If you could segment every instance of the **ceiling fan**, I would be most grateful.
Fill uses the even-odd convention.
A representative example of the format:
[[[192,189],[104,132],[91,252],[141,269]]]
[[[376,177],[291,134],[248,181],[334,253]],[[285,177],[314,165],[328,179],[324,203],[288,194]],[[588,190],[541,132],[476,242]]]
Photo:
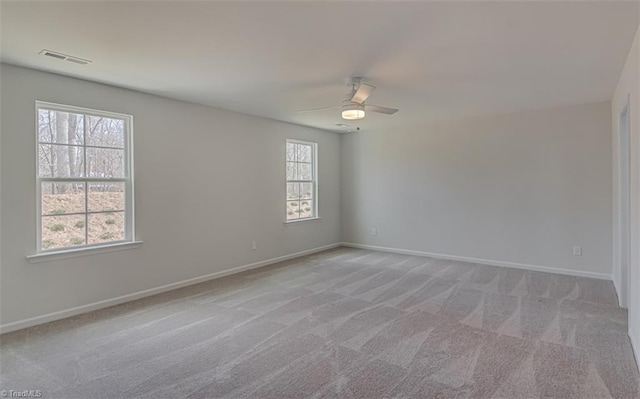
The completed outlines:
[[[361,82],[362,78],[358,77],[359,78],[353,78],[348,84],[352,87],[347,97],[340,106],[330,106],[303,110],[297,111],[300,113],[313,112],[327,109],[338,108],[342,109],[341,115],[343,119],[350,120],[355,120],[364,119],[366,111],[375,112],[391,115],[396,113],[398,109],[373,105],[365,104],[365,102],[374,90],[376,87],[371,85],[365,84]]]

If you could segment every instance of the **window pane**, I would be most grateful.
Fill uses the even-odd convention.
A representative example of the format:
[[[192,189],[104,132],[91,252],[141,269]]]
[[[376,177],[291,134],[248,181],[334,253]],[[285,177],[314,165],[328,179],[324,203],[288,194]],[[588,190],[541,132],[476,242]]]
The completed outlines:
[[[295,161],[296,159],[296,145],[292,143],[287,143],[286,146],[286,160],[289,161]]]
[[[39,171],[40,177],[84,177],[84,156],[82,147],[62,145],[39,144]]]
[[[55,142],[56,138],[56,128],[55,111],[48,110],[44,109],[38,109],[38,141],[50,143]]]
[[[300,197],[300,183],[287,183],[287,200],[298,200]]]
[[[88,217],[88,228],[89,244],[93,244],[107,242],[124,240],[125,236],[124,232],[125,226],[123,212],[105,212],[107,213],[89,214]]]
[[[89,183],[88,202],[88,210],[92,212],[95,211],[120,211],[125,209],[125,184],[120,182],[112,183]]]
[[[48,143],[71,144],[82,145],[84,138],[84,116],[80,114],[70,113],[43,109],[39,109],[38,113],[39,117],[38,136],[40,142]]]
[[[312,164],[300,163],[298,165],[298,179],[301,180],[305,180],[309,181],[313,179],[312,172]]]
[[[287,201],[287,207],[286,212],[287,216],[287,220],[298,219],[299,217],[300,209],[300,205],[299,201]]]
[[[301,183],[300,190],[300,194],[302,199],[309,199],[313,198],[313,183]]]
[[[86,135],[87,145],[92,146],[109,147],[124,148],[125,130],[124,121],[120,119],[115,119],[103,117],[86,115],[88,130]]]
[[[292,162],[287,162],[286,165],[286,179],[289,180],[298,180],[298,172],[297,165],[299,164]]]
[[[311,162],[312,160],[312,147],[309,145],[303,145],[301,144],[297,146],[297,161],[300,162]]]
[[[305,218],[312,217],[313,215],[313,201],[311,200],[304,200],[300,201],[300,207],[299,212],[300,218]]]
[[[42,216],[42,249],[52,249],[76,246],[85,244],[85,215],[66,215],[64,216]]]
[[[124,164],[125,154],[124,150],[118,149],[94,148],[87,148],[87,171],[88,177],[111,178],[120,178],[124,177]]]
[[[72,213],[80,213],[85,211],[85,183],[41,182],[41,195],[42,199],[41,206],[42,215],[58,215]]]
[[[39,147],[39,157],[38,161],[39,169],[39,177],[53,177],[56,172],[55,155],[53,148],[54,146],[41,144]]]
[[[41,250],[64,248],[123,240],[133,235],[125,231],[126,207],[131,206],[126,201],[126,194],[130,184],[127,168],[128,160],[125,148],[129,116],[115,114],[111,117],[91,115],[93,111],[54,105],[49,105],[37,102],[37,115],[38,165],[36,177],[55,181],[40,181],[40,226]],[[87,178],[99,178],[106,181],[83,181]],[[109,179],[115,179],[127,181],[114,181]]]

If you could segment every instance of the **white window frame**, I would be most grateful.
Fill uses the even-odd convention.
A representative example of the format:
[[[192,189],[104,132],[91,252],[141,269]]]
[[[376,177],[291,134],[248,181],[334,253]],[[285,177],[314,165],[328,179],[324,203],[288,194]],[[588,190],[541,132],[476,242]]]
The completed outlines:
[[[83,252],[89,250],[106,249],[95,253],[110,252],[114,248],[121,246],[127,247],[131,244],[141,244],[135,240],[134,188],[133,151],[133,116],[129,115],[87,108],[40,101],[36,101],[35,118],[36,188],[36,218],[37,222],[36,231],[36,254],[26,258],[36,258],[46,255],[50,255]],[[40,177],[39,136],[39,113],[40,109],[117,119],[123,120],[125,133],[124,142],[124,178],[71,177]],[[88,183],[103,182],[109,183],[120,182],[125,184],[124,229],[124,239],[93,244],[87,244],[86,236],[88,229],[86,215],[99,212],[90,212],[86,206],[87,197],[85,197],[85,211],[73,214],[85,214],[85,244],[69,247],[46,249],[42,249],[42,200],[41,191],[42,183],[47,181],[56,182],[74,182],[85,183],[85,191],[88,190]],[[92,146],[86,146],[86,136],[82,146],[86,155],[86,148]]]
[[[318,195],[318,143],[294,139],[286,139],[285,146],[284,167],[285,165],[285,177],[284,192],[285,196],[284,207],[284,223],[289,224],[321,219],[318,213],[318,204],[319,200]],[[309,183],[309,181],[295,180],[288,180],[286,173],[287,158],[286,151],[286,145],[290,143],[293,144],[300,144],[312,146],[312,182],[311,180],[313,192],[312,198],[313,202],[312,211],[312,216],[308,217],[289,220],[287,218],[287,183]]]

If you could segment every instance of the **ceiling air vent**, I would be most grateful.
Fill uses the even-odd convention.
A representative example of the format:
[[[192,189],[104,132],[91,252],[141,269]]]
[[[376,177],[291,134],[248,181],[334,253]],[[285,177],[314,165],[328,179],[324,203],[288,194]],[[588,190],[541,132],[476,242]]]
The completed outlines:
[[[83,59],[60,53],[44,49],[38,54],[62,60],[65,60],[74,63],[82,65],[86,65],[92,62],[89,60]]]

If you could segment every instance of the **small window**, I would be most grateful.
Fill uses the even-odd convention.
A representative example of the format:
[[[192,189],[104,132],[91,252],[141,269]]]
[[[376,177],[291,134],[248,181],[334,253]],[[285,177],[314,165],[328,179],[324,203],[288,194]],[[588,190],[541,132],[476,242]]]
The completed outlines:
[[[91,247],[121,242],[133,241],[133,197],[131,144],[132,140],[132,116],[41,102],[37,102],[37,196],[38,230],[37,247],[38,253],[80,247]]]
[[[295,140],[286,140],[286,221],[294,221],[317,218],[317,144],[313,143]]]

